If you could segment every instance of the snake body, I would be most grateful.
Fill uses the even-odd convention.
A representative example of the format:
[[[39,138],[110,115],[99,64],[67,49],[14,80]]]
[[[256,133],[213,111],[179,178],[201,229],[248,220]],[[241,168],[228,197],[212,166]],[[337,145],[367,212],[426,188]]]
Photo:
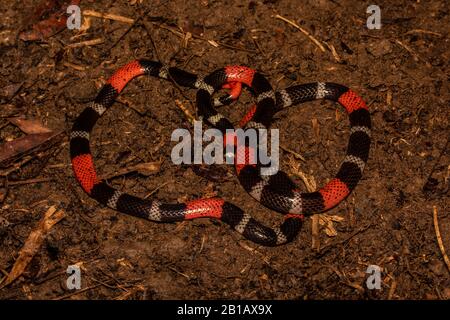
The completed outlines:
[[[133,61],[119,69],[112,75],[89,106],[85,108],[74,122],[70,136],[70,151],[72,166],[76,178],[85,192],[100,203],[123,213],[157,222],[173,222],[206,217],[219,219],[251,241],[266,246],[280,245],[292,241],[301,229],[303,215],[322,212],[336,205],[346,197],[360,180],[370,147],[370,115],[363,100],[352,91],[341,85],[329,83],[322,83],[299,85],[275,92],[268,81],[258,72],[250,68],[239,66],[230,66],[218,70],[205,77],[193,74],[174,67],[169,67],[158,62],[142,59]],[[155,199],[142,199],[113,188],[97,177],[89,142],[92,129],[96,122],[111,105],[130,80],[141,75],[148,75],[173,81],[181,86],[197,89],[197,102],[198,114],[210,124],[223,132],[233,127],[230,121],[216,111],[215,106],[229,102],[238,96],[241,84],[248,86],[256,98],[257,103],[243,119],[244,128],[264,129],[269,127],[276,112],[297,103],[322,98],[338,101],[349,113],[351,128],[351,133],[346,157],[336,177],[320,190],[312,193],[300,193],[294,183],[282,171],[270,176],[260,175],[261,164],[235,163],[238,177],[245,190],[264,205],[287,215],[278,227],[269,228],[235,205],[220,198],[198,199],[183,203],[167,204]],[[229,96],[213,100],[212,95],[216,90],[227,86],[233,89]],[[248,147],[244,148],[246,160],[250,150]]]

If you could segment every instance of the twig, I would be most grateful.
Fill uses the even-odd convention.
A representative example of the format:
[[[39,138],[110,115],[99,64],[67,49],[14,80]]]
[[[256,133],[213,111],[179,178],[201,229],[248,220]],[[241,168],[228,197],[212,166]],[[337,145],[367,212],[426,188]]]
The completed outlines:
[[[228,44],[222,42],[209,39],[203,37],[198,35],[192,34],[192,39],[200,40],[208,42],[211,45],[215,47],[220,46],[231,49],[239,51],[242,51],[255,54],[258,53],[256,50],[246,49],[248,48],[239,47]],[[163,29],[167,30],[171,32],[179,37],[184,39],[187,35],[183,32],[178,30],[173,27],[168,26],[164,24],[155,22],[150,22],[154,25]],[[180,29],[179,26],[178,29]]]
[[[20,169],[23,165],[35,158],[31,156],[25,156],[24,158],[20,160],[20,162],[14,164],[14,165],[7,169],[3,170],[0,171],[0,176],[4,176],[5,177],[12,173],[13,172]]]
[[[102,13],[92,10],[83,10],[83,15],[85,16],[89,16],[106,19],[117,21],[125,23],[132,24],[136,21],[133,19],[118,15],[105,13],[107,14]]]
[[[429,62],[422,58],[417,54],[408,46],[399,40],[397,39],[396,38],[395,42],[411,54],[413,58],[416,62],[420,60],[421,61],[425,63],[427,67],[431,68],[431,64]]]
[[[450,271],[450,261],[445,251],[445,247],[444,247],[439,228],[438,222],[438,218],[437,207],[435,206],[433,206],[433,219],[436,236],[440,250],[443,256],[445,262],[449,271]]]
[[[151,30],[147,27],[147,22],[144,22],[143,25],[147,32],[151,43],[157,57],[158,61],[161,61],[161,57],[159,53],[159,51],[154,41]]]
[[[342,63],[342,60],[338,54],[334,46],[333,45],[326,42],[325,43],[330,50],[333,56],[336,61],[336,62],[341,63]]]
[[[260,256],[263,262],[270,266],[270,264],[269,257],[256,249],[249,246],[242,241],[239,241],[238,244],[243,248],[247,250],[252,253],[255,253]]]
[[[67,48],[75,48],[87,46],[91,46],[101,44],[105,41],[103,40],[105,39],[99,38],[96,39],[88,40],[76,43],[70,44],[67,45]]]
[[[189,280],[191,279],[190,276],[184,273],[177,270],[176,269],[176,268],[169,266],[168,268],[174,272],[188,279]]]
[[[300,154],[282,145],[280,145],[280,147],[282,150],[291,154],[296,158],[301,160],[302,161],[306,161],[304,157]]]
[[[54,179],[50,178],[36,178],[34,179],[25,180],[17,181],[11,181],[13,182],[8,181],[8,186],[11,186],[29,184],[38,183],[51,181]]]
[[[68,62],[64,62],[63,65],[70,68],[74,69],[78,71],[85,71],[87,67],[78,65]]]
[[[66,295],[55,298],[52,300],[63,300],[73,296],[96,288],[103,285],[103,284],[100,283],[80,290]]]
[[[319,253],[318,253],[320,256],[321,257],[331,248],[335,246],[344,244],[351,240],[352,238],[361,233],[366,231],[367,230],[371,227],[372,227],[372,224],[371,223],[367,225],[363,227],[362,227],[354,232],[348,237],[340,241],[335,243],[331,243],[322,247]]]
[[[108,50],[107,52],[109,52],[134,28],[142,19],[142,17],[147,17],[148,14],[150,10],[151,9],[147,10],[143,13],[139,15],[139,17],[135,20],[131,24],[127,29],[114,43]],[[124,23],[125,22],[130,18],[125,18],[125,19]],[[122,17],[121,17],[122,19],[124,18]]]
[[[122,291],[126,291],[127,290],[117,285],[115,286],[113,286],[103,281],[96,279],[92,277],[89,277],[91,280],[106,287],[114,290],[119,289],[124,290]]]
[[[169,183],[169,181],[167,181],[163,183],[150,192],[149,194],[144,197],[144,199],[147,199],[148,198],[161,188]]]
[[[321,51],[324,52],[326,51],[325,47],[320,43],[320,41],[315,38],[306,30],[299,26],[294,22],[293,21],[286,18],[277,14],[276,16],[275,14],[275,18],[282,20],[286,22],[299,30],[309,38],[312,42],[318,46]]]
[[[434,35],[439,37],[443,37],[441,36],[443,35],[437,32],[430,31],[421,29],[415,29],[411,30],[405,33],[409,35],[409,34],[420,33]]]
[[[124,176],[131,173],[137,172],[142,175],[147,176],[154,174],[158,172],[159,172],[162,162],[150,162],[146,163],[139,163],[139,164],[124,168],[125,169],[118,170],[111,174],[100,177],[104,180],[108,180],[122,176]]]
[[[397,287],[397,282],[393,279],[388,295],[388,300],[392,300],[392,298]]]

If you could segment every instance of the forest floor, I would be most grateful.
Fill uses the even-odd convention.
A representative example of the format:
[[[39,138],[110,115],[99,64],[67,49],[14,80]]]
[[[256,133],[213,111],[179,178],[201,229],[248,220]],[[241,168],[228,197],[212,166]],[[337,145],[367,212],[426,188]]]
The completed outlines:
[[[28,154],[29,161],[21,163],[22,158],[3,168],[0,213],[0,281],[5,282],[28,238],[51,205],[63,211],[64,217],[51,228],[21,275],[0,291],[0,299],[450,299],[450,272],[439,247],[433,219],[434,207],[443,245],[450,255],[450,238],[449,55],[449,10],[447,1],[380,1],[382,29],[369,30],[366,25],[368,1],[335,0],[171,1],[81,1],[81,10],[109,13],[135,20],[100,19],[89,15],[89,27],[82,36],[78,30],[64,30],[39,41],[23,41],[19,35],[39,20],[33,1],[2,1],[0,81],[0,144],[25,135],[8,120],[18,116],[37,120],[55,132],[63,131],[58,140],[44,150]],[[277,90],[299,83],[322,81],[344,84],[362,96],[370,108],[373,129],[370,156],[362,179],[347,200],[318,218],[306,218],[301,233],[290,245],[268,248],[254,245],[223,223],[209,219],[167,224],[155,223],[128,216],[102,206],[85,194],[75,179],[70,162],[68,136],[72,123],[114,71],[137,57],[157,60],[201,75],[230,64],[248,65],[262,72]],[[159,169],[148,176],[136,172],[111,178],[107,181],[122,191],[143,197],[149,196],[173,203],[217,195],[237,205],[268,225],[276,225],[283,217],[259,204],[241,188],[231,165],[197,170],[192,166],[171,163],[171,133],[178,128],[193,129],[180,104],[195,115],[195,90],[176,87],[167,81],[143,76],[131,81],[112,108],[98,122],[91,135],[91,146],[99,176],[109,176],[140,163],[163,161]],[[280,130],[280,145],[303,156],[303,161],[288,151],[280,151],[281,167],[303,188],[301,172],[313,178],[319,188],[333,177],[344,157],[350,129],[344,109],[329,101],[313,101],[280,112],[272,127]],[[237,124],[253,99],[246,90],[238,102],[221,110]],[[68,265],[81,264],[82,290],[74,291],[66,287]],[[369,265],[380,266],[381,289],[369,289],[366,284]],[[317,40],[324,50],[308,36],[276,15],[292,20]],[[313,223],[329,221],[313,234]]]

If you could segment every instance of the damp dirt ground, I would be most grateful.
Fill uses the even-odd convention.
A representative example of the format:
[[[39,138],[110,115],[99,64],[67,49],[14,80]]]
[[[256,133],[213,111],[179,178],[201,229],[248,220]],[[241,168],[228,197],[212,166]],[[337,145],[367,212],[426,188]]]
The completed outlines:
[[[33,1],[2,1],[0,62],[1,144],[24,135],[6,119],[17,115],[40,120],[48,129],[64,131],[60,141],[2,177],[2,196],[0,210],[0,282],[11,270],[27,238],[52,204],[65,212],[64,219],[54,225],[20,277],[0,291],[1,299],[450,299],[450,274],[440,250],[433,220],[434,206],[444,247],[450,255],[450,234],[449,61],[449,10],[447,1],[379,1],[382,25],[380,30],[369,30],[366,25],[368,1],[298,1],[290,0],[218,1],[81,1],[81,9],[114,14],[137,20],[134,24],[92,17],[85,35],[67,29],[40,41],[23,41],[17,36],[32,25]],[[73,174],[69,156],[68,133],[74,120],[95,96],[99,88],[116,69],[135,58],[150,58],[196,73],[206,74],[229,64],[245,64],[261,71],[277,90],[299,83],[322,81],[342,83],[360,94],[369,106],[373,126],[370,156],[361,182],[345,201],[320,218],[332,223],[312,233],[313,219],[305,218],[301,233],[292,243],[271,249],[253,244],[221,222],[205,219],[179,223],[163,224],[137,219],[101,206],[82,191]],[[98,174],[105,177],[140,163],[163,161],[159,170],[147,176],[136,172],[108,179],[109,183],[127,193],[173,203],[217,195],[237,205],[271,227],[281,222],[282,217],[258,204],[241,188],[231,166],[181,166],[171,163],[171,133],[178,128],[193,129],[179,103],[195,115],[195,90],[176,87],[166,80],[141,77],[132,81],[109,111],[97,122],[90,139]],[[280,145],[301,155],[304,161],[281,149],[280,166],[304,189],[299,172],[313,178],[319,188],[333,177],[345,155],[349,131],[348,120],[342,108],[329,101],[316,101],[292,107],[277,114],[273,127],[280,130]],[[236,104],[221,109],[236,125],[253,100],[247,90]],[[81,263],[82,289],[74,292],[66,287],[67,266]],[[369,289],[366,284],[369,265],[378,265],[381,271],[381,289]],[[299,30],[274,16],[278,14],[297,23],[322,44],[325,51]],[[70,45],[100,38],[98,45]]]

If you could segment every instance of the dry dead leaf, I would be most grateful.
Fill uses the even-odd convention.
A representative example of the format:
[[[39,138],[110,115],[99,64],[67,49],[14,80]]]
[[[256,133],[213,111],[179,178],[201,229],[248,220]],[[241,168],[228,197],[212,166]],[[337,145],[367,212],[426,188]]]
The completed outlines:
[[[15,117],[13,118],[8,118],[8,121],[16,126],[25,133],[27,134],[31,134],[48,133],[53,131],[46,127],[38,120],[34,119],[27,119],[20,117]]]
[[[35,9],[31,16],[26,19],[30,21],[32,26],[19,34],[19,38],[24,41],[32,41],[45,39],[67,28],[66,22],[68,16],[66,12],[68,5],[79,5],[80,0],[63,0],[59,1],[55,0],[43,0],[33,6]]]
[[[47,211],[44,216],[39,223],[36,229],[33,230],[29,235],[24,245],[20,251],[19,254],[11,271],[8,275],[6,280],[2,288],[10,284],[22,274],[28,265],[31,260],[40,248],[45,238],[52,227],[57,223],[63,219],[65,215],[61,209],[57,211],[55,206],[51,206]]]
[[[49,133],[30,134],[5,143],[0,146],[0,163],[10,159],[15,158],[21,155],[31,151],[36,148],[48,142],[57,136],[61,132],[47,132]]]

